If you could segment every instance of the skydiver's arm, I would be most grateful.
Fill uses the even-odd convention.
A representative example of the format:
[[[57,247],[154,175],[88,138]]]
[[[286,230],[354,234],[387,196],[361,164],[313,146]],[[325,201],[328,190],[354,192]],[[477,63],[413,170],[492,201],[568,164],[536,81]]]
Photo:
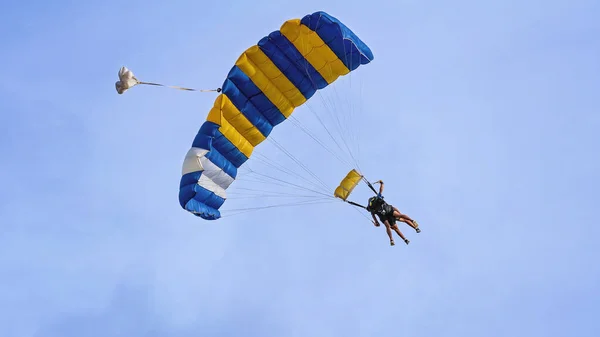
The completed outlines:
[[[381,226],[380,225],[377,220],[377,219],[373,213],[371,213],[373,220],[374,225],[377,227]]]
[[[380,180],[374,183],[380,183],[379,194],[382,195],[384,187],[384,184],[382,180]]]

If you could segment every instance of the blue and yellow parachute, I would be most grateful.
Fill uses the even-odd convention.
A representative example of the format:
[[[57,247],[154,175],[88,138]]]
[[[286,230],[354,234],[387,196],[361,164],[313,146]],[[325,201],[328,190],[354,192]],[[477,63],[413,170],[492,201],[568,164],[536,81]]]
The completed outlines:
[[[238,168],[250,158],[255,147],[266,139],[274,127],[288,118],[296,107],[300,106],[313,96],[317,90],[332,84],[338,78],[373,60],[373,55],[369,47],[339,20],[322,11],[297,19],[286,21],[279,30],[273,32],[245,51],[238,59],[225,79],[222,89],[186,156],[183,164],[179,195],[180,205],[186,210],[204,219],[212,220],[220,218],[220,208],[227,198],[226,191],[236,178]]]

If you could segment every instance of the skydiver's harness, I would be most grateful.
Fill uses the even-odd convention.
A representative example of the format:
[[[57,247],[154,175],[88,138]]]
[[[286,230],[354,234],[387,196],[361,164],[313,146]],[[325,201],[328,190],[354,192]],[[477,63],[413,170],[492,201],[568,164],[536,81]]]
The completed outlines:
[[[382,196],[377,192],[370,182],[363,177],[362,178],[369,187],[376,195],[370,198],[369,199],[367,207],[352,201],[346,200],[346,202],[352,205],[363,208],[368,211],[379,216],[382,221],[386,218],[390,220],[390,224],[395,223],[393,215],[393,209],[390,205],[386,203]]]
[[[368,205],[366,209],[371,212],[379,215],[384,216],[388,215],[388,213],[391,213],[389,208],[391,207],[384,201],[382,196],[378,195],[374,197],[370,197]]]
[[[362,205],[349,200],[346,200],[346,202],[352,205],[363,208],[370,212],[374,210],[378,210],[376,212],[384,205],[386,205],[385,201],[384,201],[382,196],[378,193],[372,185],[366,178],[362,177],[362,179],[376,195],[376,196],[369,199],[369,204],[368,206],[364,206]]]

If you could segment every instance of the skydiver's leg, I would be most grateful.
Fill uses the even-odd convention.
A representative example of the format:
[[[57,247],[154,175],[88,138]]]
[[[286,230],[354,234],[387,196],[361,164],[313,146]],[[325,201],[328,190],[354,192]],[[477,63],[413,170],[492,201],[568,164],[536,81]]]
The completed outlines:
[[[399,218],[397,218],[397,222],[398,221],[405,223],[412,228],[416,229],[414,225],[409,221],[405,219]]]
[[[402,232],[401,232],[396,224],[395,224],[390,227],[403,239],[406,244],[409,244],[409,240],[405,238]]]
[[[393,216],[398,220],[405,222],[411,226],[411,227],[415,228],[417,227],[413,219],[412,219],[406,215],[401,213],[394,208]]]
[[[419,233],[422,231],[418,228],[418,224],[413,220],[408,220],[401,217],[396,217],[396,220],[405,223],[412,228],[416,230],[417,233]]]
[[[414,228],[417,232],[418,233],[420,233],[420,229],[418,227],[418,223],[408,216],[404,214],[401,213],[397,208],[392,206],[394,210],[393,215],[397,220],[407,223],[410,226]]]
[[[394,217],[399,218],[406,219],[412,222],[414,220],[410,218],[410,217],[406,215],[401,213],[396,207],[392,206],[392,207],[394,211],[393,213]]]
[[[395,245],[392,234],[390,225],[388,220],[387,219],[383,221],[383,222],[386,228],[387,235],[389,236],[390,241],[390,245]]]

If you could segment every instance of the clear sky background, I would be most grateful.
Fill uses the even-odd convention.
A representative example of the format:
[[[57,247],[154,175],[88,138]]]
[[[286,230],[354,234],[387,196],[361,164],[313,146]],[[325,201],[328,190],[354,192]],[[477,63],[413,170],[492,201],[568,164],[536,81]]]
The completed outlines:
[[[600,122],[600,2],[591,0],[557,1],[293,1],[174,1],[40,1],[2,2],[0,15],[0,337],[42,337],[125,336],[132,337],[243,336],[247,337],[396,336],[598,336],[600,332],[599,220]],[[351,95],[362,108],[356,126],[363,172],[372,180],[384,179],[387,200],[420,222],[422,234],[400,226],[412,243],[389,246],[385,231],[341,203],[257,211],[208,223],[180,209],[177,196],[182,160],[216,96],[141,86],[119,97],[113,87],[119,67],[127,65],[142,79],[205,88],[218,87],[240,53],[286,21],[322,9],[346,22],[372,49],[376,60],[356,72],[363,86],[361,97]],[[349,169],[324,156],[312,155],[319,147],[285,124],[273,134],[333,187]],[[370,194],[364,187],[356,193],[362,203]],[[310,115],[307,108],[296,110],[300,119]]]

